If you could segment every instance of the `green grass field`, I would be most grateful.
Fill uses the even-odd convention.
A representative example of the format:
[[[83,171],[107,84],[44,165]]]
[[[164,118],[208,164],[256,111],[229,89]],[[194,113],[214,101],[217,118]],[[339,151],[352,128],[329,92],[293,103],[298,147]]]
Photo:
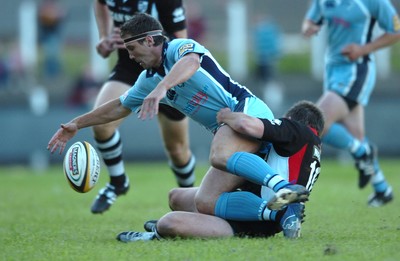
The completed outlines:
[[[391,203],[381,208],[370,208],[366,206],[366,199],[371,191],[370,187],[360,191],[357,187],[357,174],[351,165],[341,165],[334,161],[327,160],[322,162],[322,173],[307,204],[306,221],[303,225],[302,238],[297,240],[287,240],[281,235],[268,239],[241,239],[237,238],[206,240],[182,240],[139,242],[126,244],[115,240],[116,234],[124,230],[135,230],[142,231],[143,222],[149,219],[156,218],[168,211],[167,196],[169,190],[175,183],[166,163],[133,163],[126,166],[132,183],[131,192],[117,201],[110,211],[102,215],[92,215],[89,209],[97,191],[108,181],[104,169],[99,182],[92,192],[80,194],[72,190],[67,184],[60,165],[53,166],[43,173],[35,173],[24,167],[0,167],[0,260],[191,260],[311,260],[400,260],[400,202],[397,198]],[[398,160],[383,160],[381,164],[396,196],[400,188],[398,175],[400,164]],[[198,181],[206,169],[206,165],[197,167]]]

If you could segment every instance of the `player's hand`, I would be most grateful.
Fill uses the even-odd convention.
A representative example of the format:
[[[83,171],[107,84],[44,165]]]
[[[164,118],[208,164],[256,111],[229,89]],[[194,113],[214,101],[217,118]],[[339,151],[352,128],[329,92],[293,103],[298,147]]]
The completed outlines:
[[[66,144],[71,138],[75,136],[78,130],[77,125],[74,123],[68,123],[66,124],[61,124],[61,126],[58,130],[53,136],[49,142],[47,148],[52,153],[53,153],[59,149],[60,149],[59,155],[60,154],[62,154],[65,148]]]
[[[227,115],[231,113],[231,112],[230,108],[222,108],[217,114],[217,122],[220,123],[224,123],[227,116]]]
[[[164,88],[157,87],[144,99],[139,114],[138,118],[142,120],[144,120],[148,118],[151,119],[156,115],[158,114],[159,104],[160,100],[166,95],[166,89]]]
[[[119,49],[124,49],[125,47],[124,43],[120,35],[120,28],[116,27],[114,27],[110,35],[106,37],[102,37],[96,47],[97,52],[104,58],[107,58],[114,50]]]
[[[109,37],[102,37],[96,46],[96,51],[97,49],[98,54],[104,58],[106,58],[115,50],[114,48],[112,39]]]
[[[120,28],[116,27],[115,27],[112,32],[112,33],[109,38],[110,38],[114,50],[117,49],[125,49],[125,46],[123,41],[120,35]]]
[[[312,35],[317,34],[320,30],[320,26],[316,24],[309,20],[305,20],[302,25],[302,34],[307,37],[311,37]]]
[[[351,44],[346,46],[342,49],[341,53],[351,61],[354,61],[366,54],[363,51],[363,50],[362,46],[355,44]]]

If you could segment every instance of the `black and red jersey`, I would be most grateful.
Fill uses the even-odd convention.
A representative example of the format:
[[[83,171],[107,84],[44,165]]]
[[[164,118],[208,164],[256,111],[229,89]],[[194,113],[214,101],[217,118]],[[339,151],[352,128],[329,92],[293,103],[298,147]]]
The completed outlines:
[[[272,145],[266,158],[267,163],[280,175],[286,178],[290,182],[294,184],[299,184],[305,186],[310,192],[319,175],[320,171],[321,141],[315,130],[298,122],[285,118],[271,120],[261,119],[264,125],[264,133],[262,139],[264,141],[270,142]]]

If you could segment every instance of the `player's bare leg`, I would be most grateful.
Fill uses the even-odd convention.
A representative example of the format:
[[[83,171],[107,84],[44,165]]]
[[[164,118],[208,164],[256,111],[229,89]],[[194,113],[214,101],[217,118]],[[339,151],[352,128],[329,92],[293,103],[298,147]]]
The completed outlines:
[[[165,152],[166,152],[169,159],[169,164],[175,176],[179,187],[193,187],[195,180],[195,172],[194,174],[196,160],[189,147],[189,127],[188,118],[177,120],[169,119],[167,116],[160,112],[158,115],[159,125],[163,139]]]

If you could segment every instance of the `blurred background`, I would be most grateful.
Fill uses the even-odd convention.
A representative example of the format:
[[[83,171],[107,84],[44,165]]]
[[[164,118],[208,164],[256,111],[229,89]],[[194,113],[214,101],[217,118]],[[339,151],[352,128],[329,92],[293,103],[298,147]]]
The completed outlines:
[[[116,57],[105,60],[96,55],[94,47],[98,39],[92,8],[92,1],[72,0],[57,0],[58,9],[46,8],[41,0],[2,1],[0,31],[0,165],[26,165],[40,171],[50,164],[62,162],[62,155],[51,155],[46,149],[47,143],[60,124],[92,108],[92,103],[102,83],[107,77]],[[277,116],[281,116],[294,102],[303,99],[316,101],[322,92],[322,72],[323,66],[324,32],[319,33],[318,39],[306,39],[300,35],[301,24],[308,5],[308,0],[201,0],[184,0],[190,37],[195,39],[207,47],[236,81],[241,82],[266,101]],[[380,154],[387,157],[400,157],[400,138],[391,134],[400,133],[400,120],[398,115],[400,92],[400,45],[377,52],[378,70],[378,81],[366,112],[367,133],[372,141],[378,144]],[[156,121],[139,122],[134,115],[127,118],[121,128],[124,145],[125,159],[133,161],[163,160],[165,157]],[[190,127],[192,149],[200,161],[207,161],[209,148],[212,136],[193,121]],[[323,157],[337,157],[345,162],[347,156],[325,146]],[[82,140],[93,141],[90,129],[85,129],[72,141]],[[400,11],[400,0],[392,0],[396,8]]]

